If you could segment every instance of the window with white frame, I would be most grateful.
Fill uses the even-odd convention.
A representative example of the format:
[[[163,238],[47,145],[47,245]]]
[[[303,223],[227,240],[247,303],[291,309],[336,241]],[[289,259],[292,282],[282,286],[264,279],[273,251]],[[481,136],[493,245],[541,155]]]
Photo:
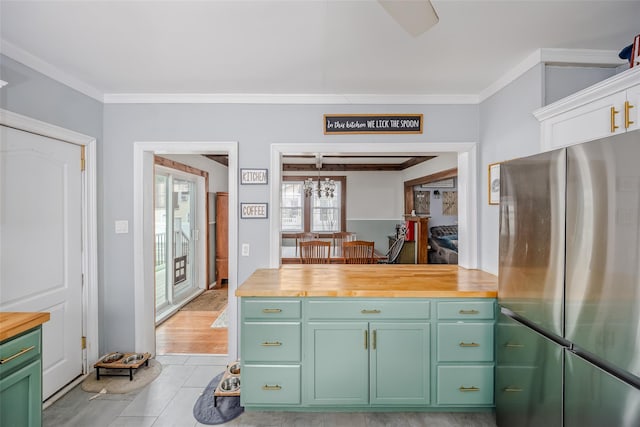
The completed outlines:
[[[327,197],[323,194],[319,198],[317,190],[317,180],[314,176],[314,190],[310,196],[304,196],[304,182],[308,177],[283,176],[281,191],[281,230],[284,234],[304,232],[329,233],[344,231],[345,227],[346,207],[346,176],[330,177],[335,183],[335,189],[333,197]]]

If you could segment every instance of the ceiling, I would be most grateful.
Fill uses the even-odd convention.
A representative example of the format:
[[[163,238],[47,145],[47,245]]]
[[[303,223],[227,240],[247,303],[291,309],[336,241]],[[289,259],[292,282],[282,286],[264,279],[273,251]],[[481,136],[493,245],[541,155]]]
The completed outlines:
[[[538,49],[593,49],[617,51],[629,44],[640,31],[640,1],[540,0],[480,1],[432,0],[441,21],[419,37],[409,36],[375,0],[331,1],[102,1],[86,0],[64,1],[2,1],[0,5],[2,52],[16,59],[25,58],[75,82],[92,93],[107,94],[350,94],[381,95],[476,95],[485,90]]]

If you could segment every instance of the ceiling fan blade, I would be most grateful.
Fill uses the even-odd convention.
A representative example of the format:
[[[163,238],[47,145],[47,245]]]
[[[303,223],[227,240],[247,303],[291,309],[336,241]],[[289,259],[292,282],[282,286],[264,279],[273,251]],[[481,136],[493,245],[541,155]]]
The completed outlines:
[[[439,21],[439,18],[430,1],[431,0],[377,0],[387,12],[402,27],[410,34],[416,37],[424,33]]]

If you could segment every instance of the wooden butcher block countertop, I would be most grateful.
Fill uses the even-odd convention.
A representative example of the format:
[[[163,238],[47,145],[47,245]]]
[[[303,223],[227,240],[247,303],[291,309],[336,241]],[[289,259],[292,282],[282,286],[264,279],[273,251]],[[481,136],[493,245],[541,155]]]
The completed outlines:
[[[331,265],[284,265],[278,269],[257,269],[236,291],[236,296],[243,297],[375,297],[398,298],[495,298],[497,294],[497,277],[480,270],[469,270],[453,265],[405,265],[392,264],[354,265],[335,264]]]
[[[50,313],[46,312],[0,312],[0,341],[3,341],[42,324],[50,320]]]

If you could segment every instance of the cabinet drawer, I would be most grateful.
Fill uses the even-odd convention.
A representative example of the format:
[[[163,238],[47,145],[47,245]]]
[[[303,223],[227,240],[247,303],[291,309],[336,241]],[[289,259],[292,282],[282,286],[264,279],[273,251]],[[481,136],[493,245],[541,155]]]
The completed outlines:
[[[495,304],[493,299],[485,301],[468,301],[438,302],[438,319],[462,319],[466,320],[483,319],[494,319]]]
[[[269,405],[300,404],[301,399],[300,386],[300,365],[285,366],[271,365],[244,365],[242,369],[241,397],[243,406],[250,405]]]
[[[465,405],[489,405],[493,403],[493,366],[438,366],[437,393],[437,398],[438,404]]]
[[[21,365],[40,356],[41,350],[41,330],[38,328],[13,339],[3,342],[0,346],[0,358],[3,362],[0,366],[0,374],[4,374]]]
[[[418,300],[414,301],[395,301],[371,299],[356,299],[348,301],[322,300],[307,301],[307,315],[310,320],[321,319],[363,319],[367,320],[384,319],[428,319],[430,316],[430,302]]]
[[[489,362],[494,360],[494,335],[492,323],[452,323],[450,324],[438,324],[438,331],[437,346],[438,361],[468,361]]]
[[[301,317],[301,304],[300,300],[271,300],[259,299],[255,300],[249,299],[242,299],[242,315],[244,319],[265,319],[263,320],[297,319]]]
[[[266,323],[254,322],[244,322],[242,325],[242,358],[246,361],[272,361],[293,362],[300,361],[301,347],[301,328],[300,323],[294,322],[270,322]]]

